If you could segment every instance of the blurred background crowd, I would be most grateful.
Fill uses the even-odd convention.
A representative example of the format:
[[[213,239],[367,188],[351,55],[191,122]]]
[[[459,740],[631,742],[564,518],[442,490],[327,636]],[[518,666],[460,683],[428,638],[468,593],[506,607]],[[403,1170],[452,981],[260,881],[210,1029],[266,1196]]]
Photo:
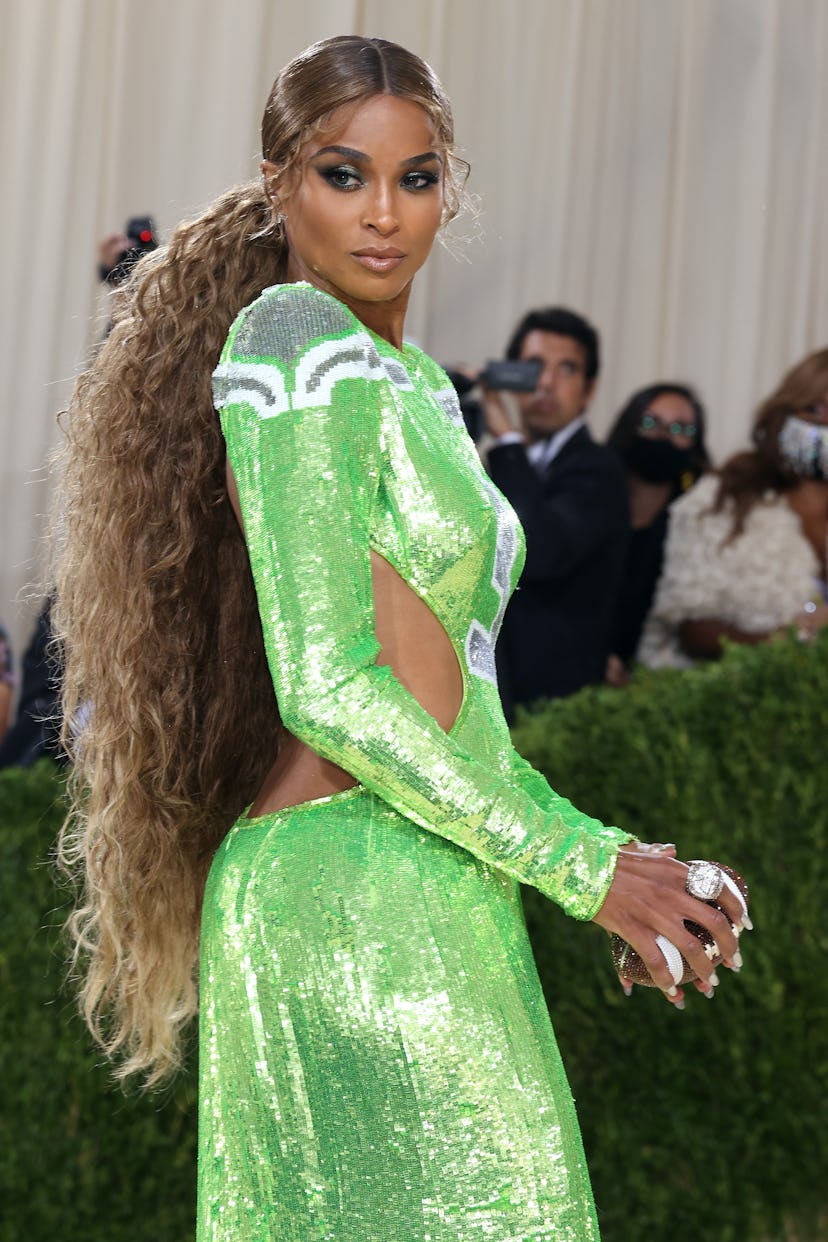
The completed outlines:
[[[58,436],[55,417],[105,326],[110,288],[95,269],[115,267],[125,221],[152,212],[158,237],[233,181],[256,174],[257,113],[276,67],[311,40],[339,30],[371,31],[409,44],[435,63],[451,94],[478,204],[422,273],[408,322],[413,339],[450,367],[466,390],[490,358],[500,359],[527,311],[561,310],[586,323],[600,345],[600,374],[590,361],[567,397],[556,396],[552,367],[541,369],[537,397],[477,386],[465,395],[488,466],[530,527],[528,568],[502,643],[501,674],[510,703],[566,693],[604,677],[621,686],[636,658],[655,665],[716,657],[723,637],[751,642],[793,622],[805,636],[823,621],[824,552],[817,487],[798,489],[791,455],[812,453],[811,477],[821,469],[818,427],[824,424],[828,254],[821,205],[828,189],[825,153],[827,9],[819,0],[528,0],[504,7],[487,0],[425,0],[409,5],[313,0],[296,13],[264,0],[147,1],[5,0],[0,48],[0,92],[16,123],[3,131],[3,164],[12,190],[0,203],[4,267],[0,417],[7,422],[0,502],[0,719],[14,724],[23,690],[23,656],[37,640],[47,588],[46,529],[52,484],[46,462]],[[595,552],[597,514],[586,498],[568,510],[567,488],[590,469],[612,538]],[[570,342],[581,367],[590,348],[574,329],[539,326],[528,345]],[[569,443],[549,451],[549,433],[571,408],[580,422]],[[508,418],[515,439],[491,434],[499,418]],[[742,579],[741,600],[726,598],[734,577]],[[545,594],[562,601],[554,619],[543,601]]]
[[[564,770],[569,735],[574,774],[584,749],[579,701],[606,725],[605,746],[585,756],[588,773],[561,791],[581,801],[597,788],[595,815],[621,814],[643,835],[700,826],[739,837],[770,930],[776,877],[800,886],[764,944],[796,945],[746,989],[741,1034],[755,1056],[778,1014],[790,1023],[768,1053],[768,1087],[744,1089],[773,1129],[784,1123],[773,1092],[786,1048],[796,1084],[802,1062],[825,1077],[825,1057],[797,1042],[802,1006],[825,994],[790,978],[823,978],[818,921],[826,806],[824,772],[810,757],[821,742],[817,689],[788,729],[779,725],[781,634],[794,637],[793,656],[818,656],[828,613],[828,223],[828,4],[820,0],[307,0],[300,6],[250,0],[2,0],[0,41],[1,165],[0,408],[0,768],[28,769],[44,753],[61,762],[55,713],[60,671],[49,659],[48,518],[55,482],[48,463],[74,379],[106,332],[112,296],[135,260],[232,183],[257,175],[260,110],[277,68],[316,38],[347,32],[385,36],[432,61],[451,96],[477,208],[456,223],[418,279],[407,322],[412,339],[445,365],[489,474],[519,513],[527,538],[526,570],[504,622],[497,666],[505,707],[531,743],[535,718]],[[754,737],[752,688],[720,729],[706,698],[702,722],[674,727],[675,775],[663,720],[674,698],[694,721],[695,699],[666,674],[648,708],[630,688],[636,669],[689,669],[708,690],[729,644],[756,648],[771,681]],[[733,1200],[735,1178],[721,1174],[702,1146],[705,1193]],[[523,717],[520,709],[546,699],[568,700],[558,717]],[[35,926],[8,939],[22,945],[18,991],[27,979]],[[614,727],[606,703],[625,705],[640,734]],[[0,846],[15,849],[21,810],[5,816]],[[675,1102],[673,1077],[663,1111],[684,1134],[688,1119]],[[729,1237],[693,1219],[672,1237]],[[600,1079],[603,1051],[584,1060],[582,1090]],[[68,1152],[77,1145],[75,1102],[64,1100]],[[773,1160],[815,1152],[806,1135],[801,1151],[781,1137]],[[594,773],[614,757],[624,770],[617,788]],[[791,1120],[792,1135],[820,1118],[809,1102]],[[645,1159],[640,1203],[653,1206],[656,1182]],[[759,820],[766,835],[756,859],[745,849]],[[619,1178],[610,1145],[603,1198]],[[49,994],[36,1013],[65,1025]],[[593,710],[579,689],[611,687]],[[794,1238],[759,1224],[739,1236]],[[32,1039],[20,1026],[13,997],[7,1006],[16,1039]],[[26,1199],[29,1183],[9,1165],[8,1181]],[[785,862],[795,845],[810,855],[797,870]],[[37,1171],[42,1136],[35,1123],[30,1166]],[[56,1064],[50,1027],[40,1063]],[[738,1085],[742,1064],[735,1055],[724,1076]],[[722,1027],[720,1057],[739,1045]],[[665,1027],[661,1048],[684,1051]],[[640,824],[628,790],[640,784]],[[625,1199],[617,1238],[629,1239]]]

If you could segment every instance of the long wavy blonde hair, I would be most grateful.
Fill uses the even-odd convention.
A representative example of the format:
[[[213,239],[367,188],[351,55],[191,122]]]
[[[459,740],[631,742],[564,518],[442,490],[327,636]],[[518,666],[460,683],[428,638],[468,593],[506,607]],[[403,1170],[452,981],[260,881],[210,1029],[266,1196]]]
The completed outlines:
[[[203,887],[214,851],[231,823],[252,799],[277,751],[278,712],[267,667],[247,553],[229,502],[225,481],[225,449],[211,399],[211,377],[232,320],[261,290],[286,278],[287,249],[261,181],[231,189],[198,218],[178,226],[167,245],[142,261],[118,299],[109,335],[94,363],[78,380],[68,412],[57,517],[56,600],[52,617],[64,667],[64,742],[72,758],[71,807],[60,841],[60,860],[79,883],[78,905],[70,920],[82,1010],[91,1030],[122,1078],[137,1071],[152,1085],[180,1064],[182,1030],[197,1011],[197,950]],[[415,101],[429,113],[447,156],[446,218],[456,212],[467,168],[454,154],[451,106],[431,69],[415,55],[385,40],[344,36],[316,43],[287,65],[274,84],[261,125],[264,157],[290,171],[309,136],[324,131],[334,110],[384,92]]]

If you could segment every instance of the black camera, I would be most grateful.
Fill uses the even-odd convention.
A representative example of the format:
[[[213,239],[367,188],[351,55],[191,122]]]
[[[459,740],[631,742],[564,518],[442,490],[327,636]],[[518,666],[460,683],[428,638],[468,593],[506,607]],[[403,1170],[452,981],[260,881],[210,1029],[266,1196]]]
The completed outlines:
[[[148,217],[133,217],[127,222],[125,233],[131,243],[130,247],[121,252],[113,266],[109,268],[102,264],[100,268],[100,279],[113,286],[120,285],[128,278],[137,262],[145,255],[159,247],[153,219]]]
[[[128,238],[134,243],[133,248],[139,250],[142,254],[156,249],[158,245],[153,218],[149,217],[133,217],[128,221],[125,232]]]
[[[451,370],[447,373],[457,393],[460,407],[468,433],[476,443],[481,437],[485,429],[485,421],[481,404],[471,393],[478,384],[493,390],[521,392],[534,392],[542,370],[542,363],[537,360],[490,360],[477,378],[470,378],[463,373]]]
[[[523,360],[507,359],[505,360],[490,360],[480,375],[478,381],[483,387],[499,391],[534,392],[542,370],[542,363],[538,360]]]

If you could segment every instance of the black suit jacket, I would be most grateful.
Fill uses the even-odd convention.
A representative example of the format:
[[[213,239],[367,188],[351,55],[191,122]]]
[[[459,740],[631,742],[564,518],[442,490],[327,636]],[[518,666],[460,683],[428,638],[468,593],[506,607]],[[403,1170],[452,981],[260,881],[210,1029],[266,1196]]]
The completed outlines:
[[[12,766],[27,767],[46,754],[63,762],[65,758],[59,741],[60,725],[59,709],[60,675],[49,654],[48,648],[51,641],[50,606],[48,601],[38,617],[33,636],[22,660],[22,688],[16,717],[0,746],[0,769]]]
[[[540,475],[531,463],[522,443],[494,446],[489,453],[489,474],[517,512],[526,536],[527,558],[519,585],[507,609],[498,649],[498,667],[504,704],[509,717],[513,705],[570,694],[588,683],[603,682],[629,529],[628,494],[623,467],[608,448],[595,444],[585,426],[577,431]]]

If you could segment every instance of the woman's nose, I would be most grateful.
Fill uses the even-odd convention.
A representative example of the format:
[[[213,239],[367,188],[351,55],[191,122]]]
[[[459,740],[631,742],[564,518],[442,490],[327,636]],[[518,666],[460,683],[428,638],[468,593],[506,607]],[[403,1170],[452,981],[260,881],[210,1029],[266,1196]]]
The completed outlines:
[[[366,227],[372,228],[383,236],[387,236],[395,232],[400,227],[393,194],[389,190],[379,189],[371,197],[363,221]]]

